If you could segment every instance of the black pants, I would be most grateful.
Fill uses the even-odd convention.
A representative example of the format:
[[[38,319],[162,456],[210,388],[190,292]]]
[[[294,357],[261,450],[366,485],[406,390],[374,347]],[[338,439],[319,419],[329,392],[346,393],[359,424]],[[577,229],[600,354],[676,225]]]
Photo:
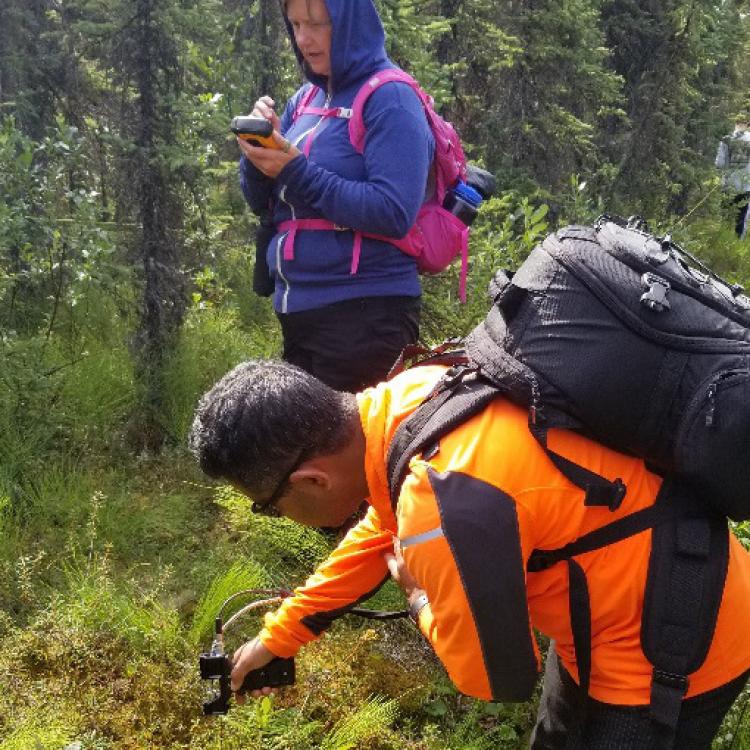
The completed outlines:
[[[737,212],[736,219],[735,230],[738,238],[742,239],[745,235],[745,226],[747,219],[747,214],[750,209],[749,203],[750,199],[750,193],[742,193],[735,196],[733,203]]]
[[[419,333],[420,301],[418,297],[363,297],[336,303],[319,309],[287,314],[278,314],[283,334],[283,359],[311,373],[336,390],[355,392],[384,380],[404,347],[417,342]]]
[[[535,728],[531,740],[531,750],[654,750],[660,747],[657,729],[650,719],[647,706],[618,706],[599,702],[589,698],[586,703],[584,721],[579,719],[582,707],[578,686],[562,665],[551,645],[546,663],[543,689]],[[674,750],[710,750],[712,740],[718,730],[725,715],[741,691],[749,676],[745,674],[716,689],[686,700],[682,704],[676,736],[673,743]]]

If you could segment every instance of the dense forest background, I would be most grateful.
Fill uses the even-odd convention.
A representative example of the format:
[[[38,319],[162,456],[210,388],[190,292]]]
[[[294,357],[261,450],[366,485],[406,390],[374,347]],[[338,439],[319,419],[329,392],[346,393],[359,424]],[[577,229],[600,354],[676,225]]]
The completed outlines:
[[[245,358],[278,355],[278,336],[270,302],[251,293],[254,223],[237,186],[237,146],[227,132],[229,120],[266,92],[282,103],[301,83],[275,0],[3,0],[0,4],[0,636],[0,750],[147,748],[356,748],[475,749],[524,747],[534,707],[481,704],[458,695],[415,633],[405,622],[375,626],[347,621],[300,657],[298,685],[280,696],[252,702],[223,719],[203,720],[196,654],[208,645],[214,613],[224,597],[244,587],[298,583],[333,542],[323,534],[249,514],[246,500],[201,478],[184,447],[196,397],[228,368]],[[472,235],[468,306],[456,302],[456,270],[425,280],[424,340],[430,343],[467,332],[488,307],[484,292],[493,267],[517,265],[544,234],[564,222],[591,222],[598,214],[641,215],[734,281],[750,282],[750,245],[735,238],[732,215],[712,164],[719,138],[732,130],[733,116],[750,108],[750,6],[733,0],[379,0],[392,59],[418,78],[462,135],[468,156],[497,175],[500,193],[485,205]],[[740,700],[715,745],[750,748],[750,733]],[[376,606],[401,607],[400,593],[390,584],[378,596]],[[259,621],[247,618],[245,633],[252,635]]]

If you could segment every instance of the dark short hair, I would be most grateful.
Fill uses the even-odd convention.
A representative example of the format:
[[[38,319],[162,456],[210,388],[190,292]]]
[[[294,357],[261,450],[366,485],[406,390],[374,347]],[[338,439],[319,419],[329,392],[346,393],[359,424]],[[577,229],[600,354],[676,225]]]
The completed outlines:
[[[189,446],[204,472],[210,476],[237,484],[253,496],[270,492],[294,464],[317,455],[328,455],[336,452],[350,441],[353,429],[352,414],[356,412],[356,402],[352,394],[335,391],[300,368],[282,361],[263,361],[251,360],[238,365],[218,381],[201,399],[196,410],[189,438]]]

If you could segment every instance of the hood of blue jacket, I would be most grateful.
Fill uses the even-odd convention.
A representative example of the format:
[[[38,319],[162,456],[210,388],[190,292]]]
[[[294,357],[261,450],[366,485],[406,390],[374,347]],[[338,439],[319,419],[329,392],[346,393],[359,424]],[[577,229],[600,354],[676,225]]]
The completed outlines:
[[[291,26],[286,16],[285,21],[294,51],[307,79],[316,85],[335,93],[361,80],[375,71],[388,66],[389,61],[385,51],[385,34],[382,24],[372,0],[324,0],[328,9],[332,25],[331,60],[331,79],[330,88],[328,78],[314,73],[304,63],[304,58],[296,44]]]

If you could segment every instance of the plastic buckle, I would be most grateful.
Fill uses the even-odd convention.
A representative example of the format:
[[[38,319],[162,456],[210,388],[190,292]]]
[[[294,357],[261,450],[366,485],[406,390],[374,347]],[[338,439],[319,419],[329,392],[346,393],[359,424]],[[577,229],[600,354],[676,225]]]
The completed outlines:
[[[464,365],[457,365],[448,369],[444,375],[442,381],[442,385],[444,389],[453,389],[462,382],[465,377],[472,373],[476,372],[477,368],[468,367]]]
[[[540,572],[548,569],[558,562],[557,557],[550,551],[536,549],[531,553],[526,566],[527,572]]]
[[[670,309],[670,304],[667,298],[667,295],[671,288],[669,282],[653,273],[647,272],[641,278],[642,283],[646,290],[640,297],[640,302],[655,312],[659,313]]]
[[[612,512],[616,511],[621,505],[627,491],[627,487],[621,479],[617,478],[611,482],[605,481],[585,484],[585,492],[584,505],[588,507],[606,507]]]
[[[658,683],[668,688],[676,690],[684,695],[687,691],[690,682],[686,676],[667,672],[655,668],[653,671],[653,680]]]
[[[608,506],[609,510],[612,512],[616,511],[621,505],[627,491],[627,487],[623,481],[619,478],[616,478],[612,484],[613,490],[614,490],[612,498]]]

